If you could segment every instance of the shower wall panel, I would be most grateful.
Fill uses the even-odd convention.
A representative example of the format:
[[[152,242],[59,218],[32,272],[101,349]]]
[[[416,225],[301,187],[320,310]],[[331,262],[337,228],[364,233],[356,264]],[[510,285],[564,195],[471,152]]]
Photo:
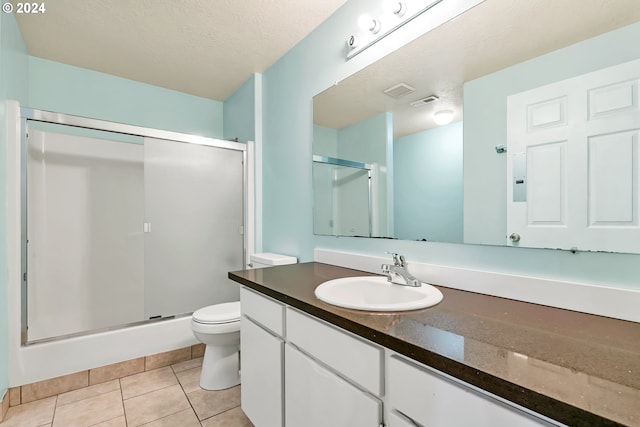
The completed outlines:
[[[142,228],[144,209],[144,150],[142,145],[111,141],[102,139],[67,135],[30,129],[27,144],[27,204],[28,324],[28,336],[30,341],[137,321],[143,317],[144,246]]]

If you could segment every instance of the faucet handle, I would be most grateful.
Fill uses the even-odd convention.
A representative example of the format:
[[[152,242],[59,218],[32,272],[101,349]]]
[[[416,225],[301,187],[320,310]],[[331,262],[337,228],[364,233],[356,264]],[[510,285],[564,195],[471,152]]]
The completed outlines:
[[[386,251],[386,253],[392,255],[393,261],[394,261],[394,265],[397,266],[404,267],[405,265],[405,259],[403,255],[399,255],[398,253]]]

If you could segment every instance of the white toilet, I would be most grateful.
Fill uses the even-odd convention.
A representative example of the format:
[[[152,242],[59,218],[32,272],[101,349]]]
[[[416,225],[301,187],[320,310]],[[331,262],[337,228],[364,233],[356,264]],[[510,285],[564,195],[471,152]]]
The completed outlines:
[[[198,340],[206,345],[200,380],[200,387],[207,390],[220,390],[232,387],[240,384],[239,360],[240,338],[240,319],[241,315],[240,302],[236,301],[208,306],[195,311],[192,316],[191,324],[193,333]],[[273,253],[261,253],[251,255],[251,268],[260,268],[297,263],[297,258]]]
[[[192,316],[191,324],[193,333],[198,340],[206,345],[200,380],[200,387],[207,390],[220,390],[232,387],[240,383],[239,368],[240,322],[240,301],[208,306],[195,311]]]

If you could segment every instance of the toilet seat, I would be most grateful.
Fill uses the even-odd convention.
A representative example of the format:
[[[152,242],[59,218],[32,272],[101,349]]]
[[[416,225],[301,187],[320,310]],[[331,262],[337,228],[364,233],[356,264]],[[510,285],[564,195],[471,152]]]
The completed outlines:
[[[221,324],[239,322],[241,317],[240,308],[240,302],[238,301],[233,302],[218,304],[205,307],[195,311],[192,316],[192,321],[203,324]]]

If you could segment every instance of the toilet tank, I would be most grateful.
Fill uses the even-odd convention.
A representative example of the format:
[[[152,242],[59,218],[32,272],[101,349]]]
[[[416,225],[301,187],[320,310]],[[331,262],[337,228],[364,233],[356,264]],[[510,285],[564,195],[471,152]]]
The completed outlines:
[[[252,254],[250,257],[251,262],[250,267],[253,268],[262,268],[282,265],[297,264],[297,259],[296,257],[273,253],[266,252],[264,253],[260,253]]]

